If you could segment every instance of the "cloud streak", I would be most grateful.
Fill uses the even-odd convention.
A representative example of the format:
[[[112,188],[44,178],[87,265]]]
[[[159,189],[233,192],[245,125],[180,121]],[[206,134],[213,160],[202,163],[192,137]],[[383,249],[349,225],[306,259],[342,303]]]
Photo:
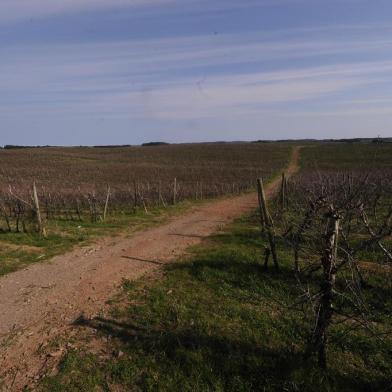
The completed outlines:
[[[189,76],[160,82],[158,73],[154,81],[150,81],[151,69],[144,74],[145,84],[133,83],[133,80],[140,80],[140,69],[135,70],[137,77],[122,72],[129,66],[127,59],[120,56],[118,62],[83,62],[79,64],[64,64],[60,60],[56,67],[49,63],[46,68],[37,67],[30,69],[29,80],[12,80],[10,74],[1,72],[3,88],[12,87],[16,95],[16,102],[10,105],[17,105],[24,110],[42,114],[50,108],[57,114],[65,113],[79,115],[98,113],[111,116],[148,117],[178,119],[195,119],[201,117],[217,117],[235,113],[241,115],[254,113],[284,104],[320,100],[329,95],[342,93],[371,84],[383,82],[391,79],[392,61],[355,63],[264,72],[253,72],[210,76],[199,80]],[[27,88],[31,94],[24,94],[27,98],[21,99],[20,95]],[[5,101],[2,106],[4,111],[8,110]]]
[[[109,9],[132,8],[150,6],[159,6],[173,3],[175,0],[63,0],[59,1],[55,0],[2,0],[0,3],[0,22],[13,22],[19,20],[34,18],[39,18],[51,16],[58,16],[63,14],[90,11],[100,11]]]
[[[0,23],[12,23],[29,19],[57,17],[61,16],[86,12],[118,11],[133,12],[140,10],[151,10],[158,7],[161,13],[171,8],[178,11],[185,9],[201,12],[244,8],[265,6],[267,7],[298,3],[305,0],[248,0],[242,3],[235,0],[216,0],[212,1],[206,0],[1,0],[0,5]]]
[[[348,119],[354,124],[357,116],[363,120],[359,128],[369,120],[378,118],[380,124],[387,124],[386,119],[391,116],[392,80],[392,29],[385,25],[376,26],[368,23],[329,27],[308,26],[260,31],[230,31],[217,34],[201,32],[194,34],[144,38],[121,35],[82,42],[70,39],[59,42],[42,39],[30,44],[9,45],[0,48],[2,59],[0,66],[0,115],[5,124],[23,124],[30,119],[32,123],[48,124],[53,120],[55,125],[71,121],[84,126],[88,121],[107,120],[109,124],[121,123],[125,130],[129,123],[159,127],[192,127],[196,124],[203,124],[204,129],[211,127],[234,130],[234,124],[260,130],[260,123],[269,122],[273,129],[283,129],[284,125],[298,130],[301,123],[305,126],[325,124],[333,118]],[[4,0],[0,5],[0,22],[6,8],[10,19],[21,20],[27,17],[49,17],[54,15],[116,9],[161,9],[172,6],[192,10],[202,7],[194,0],[184,0],[182,7],[177,0],[88,0],[82,1],[26,0],[24,9],[13,5],[15,0]],[[226,7],[234,9],[238,2],[229,0]],[[206,9],[223,7],[220,0]],[[256,1],[248,1],[242,7],[253,7]],[[272,6],[272,2],[264,1],[264,6]]]

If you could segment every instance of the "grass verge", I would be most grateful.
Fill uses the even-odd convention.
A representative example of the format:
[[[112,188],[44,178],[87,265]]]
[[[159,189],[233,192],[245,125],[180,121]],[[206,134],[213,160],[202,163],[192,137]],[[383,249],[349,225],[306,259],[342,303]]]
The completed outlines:
[[[280,252],[281,272],[266,271],[261,268],[261,251],[263,243],[255,216],[239,220],[226,231],[212,237],[192,249],[190,258],[168,266],[159,278],[155,276],[135,282],[124,281],[122,295],[111,304],[111,313],[104,317],[77,320],[83,338],[62,359],[57,374],[46,376],[40,387],[42,391],[237,391],[384,391],[391,387],[392,371],[391,346],[374,339],[369,339],[363,331],[356,330],[345,332],[342,325],[333,326],[331,344],[329,350],[329,369],[321,372],[313,362],[303,362],[303,351],[310,326],[301,313],[291,307],[299,293],[291,268],[291,257],[283,248]],[[383,318],[380,322],[390,329],[392,320]],[[344,340],[338,339],[344,333]]]
[[[195,202],[186,201],[164,208],[154,208],[145,213],[142,209],[121,213],[112,213],[105,222],[92,222],[87,218],[81,221],[62,219],[47,221],[48,238],[43,238],[32,230],[28,232],[0,232],[0,276],[13,272],[34,263],[41,262],[71,250],[76,246],[88,245],[98,238],[103,236],[130,235],[136,231],[162,223],[169,218],[184,211],[192,206],[203,202]]]

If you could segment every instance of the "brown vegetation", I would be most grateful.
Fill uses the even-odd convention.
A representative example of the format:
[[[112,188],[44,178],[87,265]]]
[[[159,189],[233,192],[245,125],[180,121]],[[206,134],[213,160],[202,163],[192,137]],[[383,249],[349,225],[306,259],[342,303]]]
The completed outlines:
[[[229,194],[239,194],[253,186],[254,179],[260,176],[269,177],[278,170],[281,165],[288,160],[290,149],[289,145],[263,145],[248,143],[212,143],[210,144],[176,145],[160,145],[153,148],[139,147],[105,148],[44,148],[4,150],[0,152],[0,206],[3,230],[10,231],[27,231],[29,224],[33,219],[38,231],[44,234],[43,221],[54,219],[77,220],[89,219],[94,222],[100,220],[105,220],[108,211],[118,210],[122,212],[131,212],[140,207],[146,211],[151,207],[164,206],[187,199],[197,200]],[[40,210],[37,207],[33,186],[35,181]]]

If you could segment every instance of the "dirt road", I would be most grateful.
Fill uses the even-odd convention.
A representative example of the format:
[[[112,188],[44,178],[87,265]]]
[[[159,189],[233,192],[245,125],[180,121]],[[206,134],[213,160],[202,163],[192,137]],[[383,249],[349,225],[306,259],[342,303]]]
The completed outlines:
[[[38,377],[46,367],[48,356],[42,348],[69,328],[73,321],[83,314],[87,316],[95,314],[105,307],[105,302],[117,291],[122,279],[137,279],[145,273],[157,268],[184,253],[187,247],[198,243],[205,237],[220,229],[223,225],[257,206],[257,195],[253,193],[213,202],[192,208],[187,212],[158,227],[136,233],[132,238],[117,237],[101,239],[91,246],[77,249],[71,252],[54,258],[48,263],[36,264],[0,279],[0,378],[5,381],[0,387],[5,391],[18,391]],[[293,149],[290,165],[285,171],[290,176],[298,170],[299,146]],[[266,191],[267,199],[276,192],[280,183],[279,177],[268,185]]]

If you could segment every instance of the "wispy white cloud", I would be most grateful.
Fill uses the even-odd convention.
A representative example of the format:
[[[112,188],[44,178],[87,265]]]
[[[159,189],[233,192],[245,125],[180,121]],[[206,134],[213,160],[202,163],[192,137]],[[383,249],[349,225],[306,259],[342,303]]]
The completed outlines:
[[[372,37],[367,36],[340,38],[326,38],[309,34],[287,38],[288,30],[277,34],[221,34],[217,36],[202,36],[141,40],[116,41],[90,44],[69,44],[8,48],[0,64],[0,114],[4,117],[17,117],[22,113],[27,116],[90,117],[141,119],[160,121],[198,121],[205,119],[216,121],[228,118],[269,118],[279,124],[285,119],[292,118],[310,121],[330,117],[377,116],[384,117],[392,115],[387,102],[374,101],[379,95],[376,86],[392,84],[392,57],[375,55],[392,45],[390,35],[377,34]],[[330,60],[330,56],[348,53],[365,57],[359,62],[341,58]],[[328,58],[330,65],[311,65],[312,58]],[[282,60],[285,64],[279,69],[268,65]],[[382,99],[392,99],[386,92]]]
[[[84,11],[92,11],[130,7],[136,7],[169,4],[175,0],[2,0],[0,3],[0,21],[5,22],[9,22],[31,18],[44,17]]]
[[[249,0],[242,2],[235,0],[216,0],[212,1],[208,0],[1,0],[0,5],[0,22],[12,22],[34,18],[40,18],[85,12],[92,12],[110,10],[127,10],[131,12],[141,8],[164,7],[175,6],[179,9],[183,9],[187,6],[191,10],[206,12],[215,10],[243,8],[258,6],[276,6],[291,3],[299,3],[305,0]]]
[[[330,94],[337,94],[390,78],[392,70],[392,62],[367,62],[358,64],[338,64],[331,66],[313,67],[267,72],[250,72],[239,74],[217,75],[200,81],[188,76],[161,83],[155,78],[155,83],[148,81],[143,85],[134,85],[128,75],[116,76],[116,70],[127,68],[121,61],[112,67],[107,63],[83,63],[76,66],[59,65],[59,69],[53,70],[53,64],[47,68],[31,70],[30,75],[37,73],[36,77],[28,80],[20,79],[20,93],[27,87],[30,92],[29,99],[17,97],[18,105],[23,106],[25,112],[30,109],[35,112],[44,112],[49,109],[59,114],[64,113],[79,115],[97,113],[104,115],[182,119],[190,119],[202,117],[217,117],[235,113],[239,115],[255,113],[265,110],[276,104],[291,104],[302,101],[313,102]],[[1,73],[5,79],[11,75]],[[8,82],[15,87],[15,81]],[[148,72],[142,76],[148,78]],[[8,105],[2,105],[5,110]]]
[[[240,65],[251,64],[253,69],[252,75],[268,69],[269,63],[284,60],[286,64],[289,60],[318,58],[347,53],[358,55],[365,53],[367,58],[374,57],[379,49],[382,53],[392,47],[392,37],[380,35],[371,39],[362,39],[355,41],[351,39],[295,38],[270,38],[260,34],[222,34],[218,36],[200,36],[159,39],[115,41],[100,43],[71,44],[13,47],[3,50],[2,61],[0,65],[0,86],[14,90],[27,90],[34,86],[55,87],[56,83],[69,82],[68,89],[92,85],[115,88],[116,83],[126,83],[123,87],[128,89],[154,86],[164,84],[180,83],[190,75],[194,83],[205,82],[205,79],[216,78],[215,68],[219,70],[218,74],[232,74],[241,73]],[[369,73],[377,74],[391,71],[390,59],[376,61],[348,62],[340,61],[335,65],[312,67],[306,66],[291,68],[286,65],[284,71],[264,72],[268,81],[304,77],[325,77],[337,74],[354,76]],[[231,71],[225,71],[229,66]]]

